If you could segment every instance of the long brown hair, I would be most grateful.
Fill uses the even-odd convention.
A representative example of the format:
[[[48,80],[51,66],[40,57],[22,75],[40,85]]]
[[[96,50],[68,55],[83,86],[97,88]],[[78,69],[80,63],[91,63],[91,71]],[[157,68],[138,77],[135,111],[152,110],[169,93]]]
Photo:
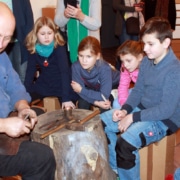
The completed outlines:
[[[32,30],[27,36],[25,40],[25,44],[27,48],[28,52],[29,50],[31,54],[35,53],[35,44],[36,44],[38,40],[37,38],[37,34],[40,28],[44,27],[42,26],[47,26],[51,29],[53,30],[54,34],[54,47],[58,47],[56,46],[59,45],[63,46],[65,43],[64,39],[63,38],[59,32],[58,27],[53,21],[52,19],[45,16],[38,18],[36,21]]]

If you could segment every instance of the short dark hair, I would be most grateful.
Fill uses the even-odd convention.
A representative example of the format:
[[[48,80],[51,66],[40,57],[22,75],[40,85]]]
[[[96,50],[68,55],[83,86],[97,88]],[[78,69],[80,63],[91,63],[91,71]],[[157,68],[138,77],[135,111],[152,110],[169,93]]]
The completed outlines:
[[[155,33],[157,38],[158,39],[159,39],[161,43],[167,38],[173,39],[172,38],[172,31],[171,26],[168,20],[162,17],[153,17],[149,19],[142,28],[140,32],[140,38],[141,40],[143,36],[147,34],[150,34]]]

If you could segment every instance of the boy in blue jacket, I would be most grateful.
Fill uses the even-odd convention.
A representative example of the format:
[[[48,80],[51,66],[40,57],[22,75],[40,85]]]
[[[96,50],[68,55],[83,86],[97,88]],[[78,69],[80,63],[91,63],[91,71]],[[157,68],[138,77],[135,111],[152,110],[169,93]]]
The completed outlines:
[[[180,63],[170,46],[172,37],[172,32],[170,24],[166,19],[158,17],[153,17],[146,22],[145,26],[141,29],[140,36],[144,44],[144,50],[147,56],[143,60],[140,66],[138,79],[133,89],[126,102],[122,107],[121,110],[114,110],[112,119],[117,122],[118,120],[118,128],[122,133],[116,143],[117,170],[121,180],[140,180],[140,160],[138,150],[152,143],[159,141],[166,136],[175,133],[180,126]],[[108,136],[110,139],[111,132],[109,127],[109,132]]]

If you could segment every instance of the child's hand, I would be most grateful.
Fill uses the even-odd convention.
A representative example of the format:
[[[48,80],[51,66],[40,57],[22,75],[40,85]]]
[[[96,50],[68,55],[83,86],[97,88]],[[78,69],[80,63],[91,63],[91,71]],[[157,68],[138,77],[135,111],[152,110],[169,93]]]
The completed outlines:
[[[67,107],[72,107],[70,108],[75,109],[75,107],[76,107],[72,101],[67,101],[69,102],[63,102],[62,105],[62,109],[66,108]]]
[[[132,114],[130,114],[126,115],[121,121],[119,121],[118,125],[118,129],[122,132],[126,131],[127,129],[133,122]]]
[[[81,85],[78,83],[74,81],[72,81],[71,84],[72,88],[76,93],[80,93],[82,89]]]
[[[119,121],[126,116],[127,112],[124,110],[115,110],[113,113],[113,121],[117,122],[118,121]]]
[[[110,109],[111,105],[111,102],[108,100],[104,101],[95,101],[94,104],[95,105],[103,109]]]

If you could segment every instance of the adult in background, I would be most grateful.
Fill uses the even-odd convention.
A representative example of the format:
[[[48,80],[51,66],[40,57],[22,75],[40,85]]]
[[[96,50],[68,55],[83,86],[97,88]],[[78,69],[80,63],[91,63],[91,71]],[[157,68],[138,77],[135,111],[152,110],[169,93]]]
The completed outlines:
[[[133,40],[137,41],[139,39],[138,36],[139,35],[131,35],[127,33],[126,28],[126,22],[127,18],[132,17],[139,17],[140,27],[141,28],[144,24],[144,16],[142,15],[143,7],[144,6],[135,6],[135,4],[137,4],[141,1],[139,0],[113,0],[113,7],[116,13],[115,28],[115,34],[119,39],[119,46],[127,40]],[[118,58],[115,67],[117,68],[115,69],[120,69],[121,65],[121,62]]]
[[[30,96],[26,91],[20,80],[18,75],[12,67],[11,63],[7,55],[4,51],[11,39],[15,28],[15,19],[11,11],[6,4],[0,2],[0,78],[0,100],[1,104],[0,109],[0,137],[5,134],[13,138],[18,137],[22,135],[30,133],[34,126],[37,121],[37,117],[35,111],[31,110],[28,104],[30,100]],[[23,180],[54,180],[55,166],[55,161],[53,153],[51,149],[47,146],[39,143],[29,141],[25,141],[21,143],[21,144],[17,153],[13,155],[4,155],[2,152],[0,155],[0,176],[13,176],[19,174],[21,174]],[[7,117],[11,111],[18,111],[18,117]],[[30,121],[25,121],[24,118],[28,114],[30,117]],[[0,150],[2,147],[0,145]]]
[[[119,43],[120,45],[127,40],[138,40],[138,35],[129,35],[126,31],[126,26],[125,21],[126,23],[127,18],[132,16],[137,17],[139,16],[140,25],[140,29],[144,24],[144,18],[141,12],[143,11],[143,7],[141,6],[136,6],[134,5],[140,2],[139,0],[113,0],[113,8],[115,9],[116,13],[115,31],[115,35],[119,37]]]
[[[144,13],[145,21],[146,21],[150,18],[155,16],[159,16],[165,18],[169,20],[171,27],[172,30],[175,30],[176,22],[176,5],[175,0],[143,0],[145,3],[145,9]]]
[[[54,21],[60,28],[63,32],[67,32],[67,36],[68,48],[70,55],[70,59],[71,63],[77,61],[77,52],[78,46],[81,40],[87,36],[92,36],[100,40],[100,33],[99,33],[101,25],[101,0],[81,0],[74,2],[76,3],[70,3],[74,1],[66,0],[57,0],[57,5],[55,17]]]
[[[24,41],[26,36],[30,31],[32,28],[34,23],[33,14],[30,2],[30,0],[0,0],[2,2],[6,3],[13,13],[16,21],[16,25],[14,33],[13,38],[9,44],[6,49],[6,51],[9,56],[12,63],[13,67],[19,75],[22,82],[24,83],[25,78],[25,74],[27,66],[27,59],[28,53],[26,48],[24,44]]]

